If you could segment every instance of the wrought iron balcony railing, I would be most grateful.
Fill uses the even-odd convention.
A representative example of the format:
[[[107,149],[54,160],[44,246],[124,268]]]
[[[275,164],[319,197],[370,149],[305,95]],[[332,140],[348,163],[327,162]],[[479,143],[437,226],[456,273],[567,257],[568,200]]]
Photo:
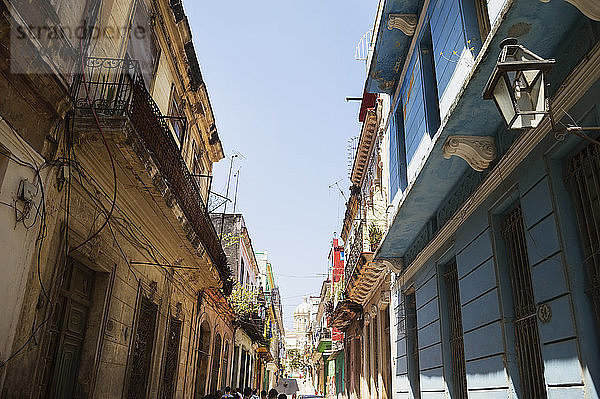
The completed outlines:
[[[359,261],[361,254],[365,251],[366,247],[365,242],[365,238],[368,237],[368,232],[365,232],[365,228],[366,224],[364,220],[361,219],[358,225],[354,231],[354,237],[351,243],[349,253],[346,258],[345,269],[345,280],[346,285],[350,280]]]
[[[127,117],[135,131],[150,154],[153,160],[199,239],[219,271],[226,293],[230,292],[230,272],[226,257],[215,229],[210,219],[197,182],[189,171],[174,137],[167,122],[170,118],[163,115],[152,97],[146,90],[138,61],[125,59],[88,58],[85,63],[85,76],[79,73],[73,92],[73,101],[79,116],[90,116],[92,109],[100,117]],[[182,123],[182,117],[176,117],[178,123]]]
[[[361,219],[357,226],[355,228],[353,238],[350,245],[349,252],[346,258],[345,269],[345,282],[347,285],[353,275],[362,254],[375,252],[383,235],[384,222],[373,220],[369,220]]]

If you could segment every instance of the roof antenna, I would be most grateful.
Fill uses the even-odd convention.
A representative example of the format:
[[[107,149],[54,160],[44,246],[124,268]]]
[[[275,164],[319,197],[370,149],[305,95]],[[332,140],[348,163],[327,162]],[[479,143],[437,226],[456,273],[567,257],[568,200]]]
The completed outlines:
[[[339,185],[339,182],[343,180],[343,178],[342,178],[328,186],[330,190],[331,189],[335,186],[336,186],[344,199],[347,203],[347,199],[343,191]]]

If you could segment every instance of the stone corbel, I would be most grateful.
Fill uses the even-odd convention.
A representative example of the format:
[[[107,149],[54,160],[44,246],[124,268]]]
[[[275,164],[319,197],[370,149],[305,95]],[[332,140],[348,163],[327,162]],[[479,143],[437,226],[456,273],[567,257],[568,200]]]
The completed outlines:
[[[378,261],[382,263],[382,264],[392,272],[398,274],[402,273],[404,266],[403,259],[401,258],[385,258]]]
[[[391,294],[390,290],[382,290],[381,293],[379,304],[380,307],[384,307],[390,303],[391,295]]]
[[[417,15],[413,14],[391,14],[388,16],[387,27],[389,30],[398,29],[408,36],[413,36],[415,32],[418,21]]]
[[[600,21],[600,2],[597,0],[565,0],[577,8],[587,17],[591,19],[596,21]],[[539,0],[542,2],[550,2],[550,0]]]
[[[494,138],[489,136],[449,136],[443,147],[443,155],[445,159],[449,159],[453,154],[463,159],[476,171],[482,171],[486,169],[497,156],[497,152]]]
[[[378,308],[376,304],[372,304],[370,308],[370,314],[371,318],[375,318],[377,316],[378,312]]]

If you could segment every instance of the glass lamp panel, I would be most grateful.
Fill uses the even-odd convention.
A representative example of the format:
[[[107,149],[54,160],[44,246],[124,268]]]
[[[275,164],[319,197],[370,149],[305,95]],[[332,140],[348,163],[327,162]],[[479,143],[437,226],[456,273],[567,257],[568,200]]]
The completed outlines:
[[[516,113],[512,100],[510,91],[513,89],[509,88],[506,82],[506,79],[503,75],[498,81],[494,88],[493,95],[497,105],[507,125],[512,121]]]
[[[541,73],[537,80],[534,81],[531,89],[531,93],[532,101],[534,105],[536,111],[546,114],[548,111],[546,108],[545,94],[545,90],[544,77]]]
[[[522,73],[525,83],[526,81],[527,86],[531,86],[535,80],[537,76],[541,74],[541,70],[537,69],[533,69],[535,70],[526,70],[522,71]]]

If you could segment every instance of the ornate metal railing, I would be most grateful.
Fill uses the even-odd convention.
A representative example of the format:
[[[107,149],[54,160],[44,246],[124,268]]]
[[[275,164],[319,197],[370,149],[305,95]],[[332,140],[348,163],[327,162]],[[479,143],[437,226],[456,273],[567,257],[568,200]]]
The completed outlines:
[[[366,224],[365,220],[360,220],[359,224],[355,230],[354,237],[350,246],[350,251],[346,258],[345,269],[345,278],[344,280],[346,284],[349,282],[359,261],[360,257],[363,252],[368,251],[365,245],[365,237],[368,236],[368,232],[365,232]]]
[[[84,64],[85,76],[81,73],[77,74],[73,95],[73,102],[76,108],[82,110],[91,110],[90,104],[97,114],[108,115],[126,115],[130,109],[133,92],[133,87],[136,82],[143,82],[140,66],[138,60],[89,57]]]
[[[170,118],[163,115],[152,97],[146,90],[137,60],[119,60],[104,58],[87,58],[85,65],[85,78],[80,74],[77,78],[73,92],[75,108],[83,115],[91,111],[90,103],[96,113],[103,116],[124,116],[128,117],[135,131],[151,155],[161,174],[195,232],[217,268],[224,285],[224,290],[227,295],[231,290],[230,271],[227,260],[216,231],[211,221],[204,203],[198,183],[190,173],[181,155],[180,149],[166,121]]]

